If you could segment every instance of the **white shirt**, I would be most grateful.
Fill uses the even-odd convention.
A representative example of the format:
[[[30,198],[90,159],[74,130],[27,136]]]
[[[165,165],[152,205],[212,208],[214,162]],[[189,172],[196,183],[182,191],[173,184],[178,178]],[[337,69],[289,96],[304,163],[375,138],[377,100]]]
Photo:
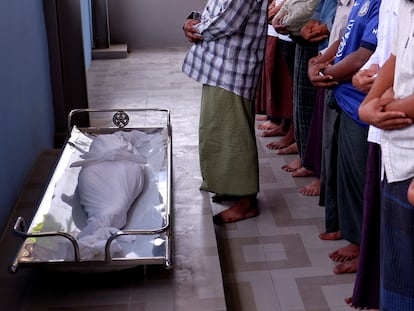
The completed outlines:
[[[414,3],[404,0],[400,0],[398,11],[398,24],[391,49],[391,53],[396,56],[396,60],[394,84],[394,93],[396,98],[403,98],[414,94],[414,39],[413,35],[414,27]],[[382,135],[381,142],[383,169],[384,169],[389,183],[401,181],[409,179],[414,176],[414,125],[398,130],[385,130]]]
[[[367,62],[361,69],[365,69],[369,68],[373,64],[378,64],[381,68],[388,59],[391,53],[391,44],[393,36],[397,30],[397,10],[399,3],[398,1],[382,1],[380,7],[379,16],[378,35],[377,33],[378,42],[377,47],[374,53]],[[368,136],[368,141],[379,144],[380,142],[382,130],[377,128],[373,126],[370,126]]]
[[[340,39],[341,39],[343,31],[346,26],[348,22],[348,17],[354,3],[354,0],[338,0],[334,22],[329,36],[328,47],[336,41]],[[326,51],[327,48],[319,52],[322,54]]]
[[[329,42],[328,46],[330,45],[341,38],[343,31],[343,30],[346,26],[348,22],[348,17],[351,10],[354,4],[354,0],[338,0],[338,3],[335,16],[334,23],[330,32]]]

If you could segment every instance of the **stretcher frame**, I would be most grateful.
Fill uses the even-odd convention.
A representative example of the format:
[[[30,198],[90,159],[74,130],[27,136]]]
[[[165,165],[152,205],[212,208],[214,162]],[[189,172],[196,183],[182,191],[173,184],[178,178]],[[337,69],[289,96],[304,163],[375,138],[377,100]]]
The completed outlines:
[[[164,186],[160,190],[164,200],[162,224],[159,228],[143,229],[121,229],[106,241],[104,258],[100,260],[83,260],[80,255],[79,246],[75,237],[68,232],[57,231],[45,232],[34,232],[34,223],[27,225],[23,217],[18,217],[13,227],[13,233],[23,240],[14,260],[9,267],[10,273],[16,273],[20,267],[44,268],[68,271],[91,272],[102,272],[126,269],[138,266],[161,265],[170,270],[173,266],[172,198],[172,132],[170,111],[166,109],[152,108],[134,109],[126,108],[124,109],[77,109],[70,112],[68,118],[69,135],[63,147],[56,165],[42,198],[39,203],[32,221],[37,217],[41,206],[50,204],[45,201],[48,192],[52,192],[64,169],[68,164],[62,164],[63,159],[67,159],[68,155],[76,148],[70,139],[76,125],[72,124],[75,116],[87,113],[90,119],[91,114],[112,114],[112,125],[81,127],[76,127],[80,132],[95,135],[105,134],[120,131],[138,130],[153,133],[162,133],[165,144],[165,170],[162,174],[165,178]],[[156,255],[134,258],[115,257],[110,254],[111,243],[122,236],[152,236],[163,241]],[[74,255],[72,260],[43,260],[27,258],[27,246],[32,239],[46,239],[52,237],[60,237],[72,244]],[[130,114],[145,114],[145,120],[153,113],[164,114],[160,124],[129,127]]]

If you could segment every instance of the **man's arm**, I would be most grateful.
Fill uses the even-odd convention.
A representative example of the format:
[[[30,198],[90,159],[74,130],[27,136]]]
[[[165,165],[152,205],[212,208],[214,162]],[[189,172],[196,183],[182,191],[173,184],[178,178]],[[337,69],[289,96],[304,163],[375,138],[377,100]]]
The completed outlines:
[[[332,76],[335,81],[339,82],[346,81],[350,81],[355,73],[365,64],[373,53],[373,51],[364,47],[360,47],[360,48],[347,56],[337,63],[325,69],[324,74]]]
[[[414,94],[407,97],[401,99],[397,99],[393,101],[384,107],[385,112],[392,111],[398,111],[403,113],[408,117],[412,119],[414,119]]]
[[[283,0],[280,4],[275,6],[275,0],[273,0],[270,6],[269,5],[268,14],[268,21],[271,25],[273,19],[275,16],[280,10],[284,4],[287,0]]]
[[[315,10],[312,16],[308,22],[303,26],[300,32],[302,37],[309,42],[313,43],[321,41],[325,39],[329,36],[329,31],[326,26],[326,24],[321,24],[321,13],[323,8],[325,4],[325,0],[320,0],[320,1]]]
[[[375,80],[379,70],[379,66],[380,65],[372,63],[369,68],[358,71],[352,78],[352,83],[355,88],[366,94],[368,93],[372,86]]]
[[[233,0],[225,2],[226,6],[221,9],[220,12],[215,15],[209,14],[203,14],[201,22],[196,27],[202,35],[204,41],[212,41],[224,37],[232,35],[234,33],[239,31],[246,21],[247,18],[258,9],[261,4],[259,2],[252,0]]]
[[[379,69],[378,75],[373,84],[370,90],[365,98],[361,104],[361,106],[365,105],[371,100],[376,98],[380,98],[387,90],[393,86],[394,80],[395,63],[396,59],[395,55],[391,54],[387,61],[384,64],[380,70]]]
[[[317,87],[331,87],[338,84],[333,78],[334,77],[323,72],[333,63],[340,41],[341,40],[337,40],[329,46],[326,50],[324,54],[320,54],[309,61],[308,66],[308,76],[313,85]]]
[[[391,56],[380,70],[378,76],[374,82],[372,87],[360,106],[358,112],[361,120],[377,127],[386,130],[405,128],[413,123],[412,119],[408,117],[405,112],[397,111],[386,111],[385,107],[395,101],[391,98],[382,96],[393,86],[395,66],[395,55],[391,54]],[[392,109],[393,106],[389,107]]]
[[[274,17],[272,21],[272,25],[277,32],[282,34],[286,34],[286,35],[290,33],[287,25],[283,25],[281,22],[285,15],[286,16],[288,13],[287,6],[285,3],[279,10],[279,11]]]
[[[323,23],[325,24],[314,25],[306,34],[306,29],[302,28],[301,32],[302,37],[306,40],[311,43],[321,42],[329,37],[329,31],[327,27],[327,24]],[[302,31],[303,29],[304,31],[303,33]]]
[[[297,4],[289,10],[288,14],[283,17],[280,24],[288,26],[291,30],[291,28],[297,25],[304,25],[312,16],[316,8],[319,3],[319,0],[306,0],[308,1],[297,2]]]

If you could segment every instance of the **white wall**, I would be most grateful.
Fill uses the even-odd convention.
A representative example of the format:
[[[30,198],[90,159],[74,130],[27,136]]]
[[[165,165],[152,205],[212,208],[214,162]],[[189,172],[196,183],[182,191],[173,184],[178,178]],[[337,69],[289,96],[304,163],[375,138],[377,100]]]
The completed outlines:
[[[189,45],[182,32],[182,25],[187,15],[194,10],[202,10],[207,0],[109,0],[109,20],[111,35],[111,43],[126,43],[129,48],[174,47]]]

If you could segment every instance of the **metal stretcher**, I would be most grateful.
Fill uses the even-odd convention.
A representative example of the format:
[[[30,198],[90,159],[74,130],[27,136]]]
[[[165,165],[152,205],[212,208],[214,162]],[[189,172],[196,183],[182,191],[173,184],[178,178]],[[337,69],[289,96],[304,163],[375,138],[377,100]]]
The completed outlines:
[[[172,133],[170,117],[170,111],[166,109],[78,109],[70,112],[68,118],[69,134],[53,173],[30,224],[26,225],[26,221],[21,216],[16,220],[13,231],[16,236],[22,238],[23,242],[9,270],[13,273],[17,272],[19,267],[42,267],[63,270],[86,272],[103,272],[149,265],[163,265],[167,270],[173,267],[172,204]],[[144,188],[128,212],[127,224],[107,239],[104,246],[104,256],[86,260],[82,258],[77,240],[76,235],[86,224],[87,217],[76,197],[77,179],[79,170],[69,170],[70,165],[88,150],[91,140],[99,135],[114,133],[118,131],[136,131],[143,131],[150,137],[151,147],[148,151],[149,160],[144,169],[145,183]],[[75,123],[85,113],[93,126],[77,127]],[[120,245],[122,252],[114,253],[111,249],[114,244]]]

